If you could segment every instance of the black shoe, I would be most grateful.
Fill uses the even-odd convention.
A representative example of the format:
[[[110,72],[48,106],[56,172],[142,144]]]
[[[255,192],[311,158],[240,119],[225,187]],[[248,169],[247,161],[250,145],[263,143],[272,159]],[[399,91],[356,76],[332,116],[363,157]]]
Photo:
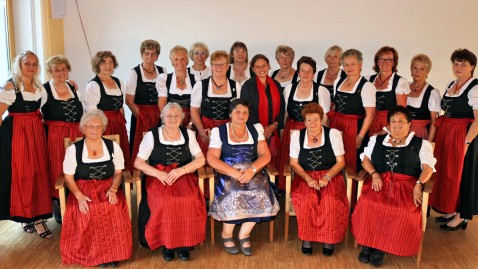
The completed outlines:
[[[303,241],[302,244],[301,250],[303,254],[307,255],[311,255],[313,252],[313,248],[311,247],[304,247],[304,242],[306,241]],[[310,241],[311,245],[313,244]]]
[[[463,221],[454,227],[448,226],[448,224],[447,223],[440,225],[440,228],[446,231],[455,231],[461,228],[461,229],[466,230],[468,221],[465,218]]]
[[[452,216],[447,218],[443,216],[441,216],[435,217],[436,222],[447,222],[451,221],[454,217],[454,215]]]
[[[112,267],[118,267],[119,263],[119,261],[113,261],[115,262],[111,262],[110,265]]]
[[[105,263],[98,265],[102,268],[105,268],[109,266],[109,263]]]
[[[185,250],[182,250],[178,251],[178,256],[180,260],[185,261],[189,260],[190,256],[190,255],[189,251]]]
[[[324,256],[331,256],[333,254],[334,250],[334,244],[324,244],[322,253],[323,253]]]
[[[163,249],[163,257],[165,261],[172,261],[174,259],[175,255],[174,251],[166,248],[165,246]]]
[[[383,263],[384,256],[384,252],[379,250],[376,250],[371,254],[370,259],[370,264],[375,267],[380,267]]]
[[[370,261],[370,257],[372,253],[375,250],[372,248],[368,248],[370,247],[363,246],[362,250],[359,254],[358,258],[361,263],[368,263]]]

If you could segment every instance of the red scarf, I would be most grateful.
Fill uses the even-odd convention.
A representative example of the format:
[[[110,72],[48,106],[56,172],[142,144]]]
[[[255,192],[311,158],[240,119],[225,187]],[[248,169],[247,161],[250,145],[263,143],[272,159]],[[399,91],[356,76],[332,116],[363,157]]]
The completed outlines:
[[[257,90],[259,95],[258,109],[259,121],[263,127],[269,126],[269,120],[274,120],[279,113],[280,107],[280,97],[278,88],[275,83],[273,79],[268,76],[267,75],[266,82],[269,86],[270,91],[272,99],[272,103],[273,107],[272,109],[273,113],[273,118],[271,119],[268,118],[269,110],[269,105],[266,93],[265,87],[257,76],[256,77]]]

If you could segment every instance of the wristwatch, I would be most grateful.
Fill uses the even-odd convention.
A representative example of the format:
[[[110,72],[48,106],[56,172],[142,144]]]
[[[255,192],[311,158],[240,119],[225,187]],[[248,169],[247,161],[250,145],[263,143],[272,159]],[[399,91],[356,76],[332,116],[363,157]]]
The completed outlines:
[[[257,171],[257,170],[252,164],[250,168],[252,168],[253,173],[256,173]]]

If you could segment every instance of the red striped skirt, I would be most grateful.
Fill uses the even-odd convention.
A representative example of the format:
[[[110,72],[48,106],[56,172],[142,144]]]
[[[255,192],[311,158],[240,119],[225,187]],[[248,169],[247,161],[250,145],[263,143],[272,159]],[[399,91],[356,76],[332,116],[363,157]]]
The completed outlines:
[[[151,213],[148,221],[145,227],[145,237],[151,250],[164,246],[169,249],[194,246],[199,244],[205,240],[206,236],[206,217],[207,219],[205,200],[199,188],[197,177],[192,174],[187,174],[175,180],[177,181],[172,185],[163,185],[158,179],[148,176],[146,180],[147,201]],[[163,168],[162,170],[168,171]]]
[[[427,125],[432,121],[428,120],[414,120],[413,118],[411,126],[411,131],[415,132],[415,136],[416,136],[423,139],[428,140],[428,136],[429,136]]]
[[[345,153],[345,157],[346,165],[352,167],[355,173],[357,173],[357,151],[356,138],[358,134],[358,120],[364,118],[364,116],[352,115],[345,114],[336,112],[333,119],[330,124],[330,127],[338,130],[342,132]]]
[[[47,147],[48,149],[49,173],[49,177],[54,187],[56,180],[63,172],[63,162],[65,154],[64,138],[70,138],[71,141],[75,141],[76,137],[82,137],[83,135],[79,128],[79,123],[75,123],[56,121],[45,121],[45,123],[48,127]],[[52,188],[52,192],[51,196],[58,199],[59,197],[58,190]]]
[[[430,205],[435,209],[441,212],[447,213],[451,213],[455,212],[459,204],[460,183],[463,170],[464,158],[465,154],[464,149],[466,135],[468,127],[473,120],[471,119],[459,119],[440,116],[435,123],[437,130],[435,138],[435,144],[434,155],[437,159],[434,185],[430,200]]]
[[[124,115],[119,111],[103,111],[107,117],[108,121],[108,124],[105,131],[104,135],[108,135],[119,134],[120,138],[120,146],[122,150],[125,162],[125,169],[131,170],[131,166],[130,150],[127,133],[126,126],[126,121]]]
[[[422,235],[421,206],[416,207],[413,201],[413,191],[417,178],[401,174],[387,172],[382,174],[383,186],[379,192],[374,191],[371,187],[371,181],[368,177],[364,183],[361,195],[356,205],[352,216],[351,231],[358,243],[364,246],[375,248],[394,255],[403,256],[411,256],[418,253]]]
[[[288,119],[285,125],[284,130],[282,136],[282,141],[280,150],[278,154],[277,161],[278,161],[277,165],[278,169],[278,179],[276,183],[278,184],[278,188],[285,191],[285,178],[283,174],[286,161],[288,164],[290,159],[289,153],[290,155],[290,144],[291,130],[301,130],[305,128],[304,122],[297,122],[291,119]]]
[[[300,177],[296,175],[292,183],[291,196],[298,222],[298,237],[302,240],[320,242],[329,244],[333,244],[341,242],[345,235],[349,219],[349,206],[346,194],[346,186],[341,172],[331,180],[327,186],[318,191],[308,186],[307,182]],[[328,170],[321,171],[305,171],[311,176],[318,181]]]
[[[29,219],[37,219],[34,217],[51,214],[52,210],[51,201],[51,195],[53,188],[52,181],[48,179],[47,162],[46,140],[44,127],[41,119],[41,115],[38,111],[30,113],[8,113],[14,119],[12,137],[12,150],[11,154],[12,158],[11,164],[12,170],[12,174],[10,196],[10,216],[13,218],[17,217]]]
[[[226,123],[230,121],[230,119],[220,120],[214,120],[204,116],[202,116],[202,120],[203,128],[206,129],[211,129],[215,127],[217,127]],[[208,149],[209,143],[204,142],[199,134],[197,134],[197,140],[200,147],[204,155],[205,156],[206,156]]]
[[[74,181],[81,192],[93,201],[88,203],[89,211],[85,214],[81,213],[78,206],[78,202],[75,196],[71,192],[68,198],[67,205],[62,227],[60,242],[60,250],[64,264],[72,264],[76,263],[85,266],[93,266],[104,263],[129,259],[132,253],[132,228],[124,195],[121,189],[118,189],[117,196],[118,203],[114,205],[109,203],[106,193],[112,185],[112,179],[105,180],[80,180]]]
[[[376,111],[376,114],[372,123],[369,130],[369,136],[371,136],[381,131],[387,124],[387,117],[388,111]]]
[[[160,114],[159,109],[157,105],[137,105],[139,109],[138,114],[136,125],[134,138],[133,147],[131,158],[131,167],[134,167],[134,162],[138,153],[141,142],[143,138],[143,133],[148,131],[152,128],[158,126],[160,122]]]

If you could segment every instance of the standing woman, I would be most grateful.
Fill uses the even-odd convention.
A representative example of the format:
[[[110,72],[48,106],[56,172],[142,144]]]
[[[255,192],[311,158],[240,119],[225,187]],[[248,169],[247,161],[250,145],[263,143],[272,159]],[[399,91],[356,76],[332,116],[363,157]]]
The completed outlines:
[[[189,53],[189,58],[193,61],[193,65],[187,68],[189,74],[197,76],[201,80],[205,79],[211,76],[211,68],[206,65],[206,61],[209,56],[209,51],[208,47],[205,43],[199,42],[194,42],[190,48]]]
[[[405,106],[407,105],[407,96],[410,92],[410,88],[406,79],[396,74],[398,63],[398,52],[393,47],[385,46],[377,51],[374,58],[374,71],[378,73],[370,76],[369,81],[373,83],[377,91],[376,94],[376,108],[377,112],[370,128],[369,133],[371,136],[381,131],[386,125],[386,119],[388,111],[398,105]]]
[[[41,102],[41,84],[38,79],[39,65],[38,57],[32,51],[25,51],[14,58],[12,65],[12,76],[0,91],[0,116],[8,110],[8,115],[4,120],[0,119],[0,220],[10,220],[23,223],[24,232],[32,233],[36,230],[40,237],[50,240],[53,236],[46,224],[46,219],[52,217],[51,194],[53,186],[48,178],[46,142],[44,127],[39,110]]]
[[[251,59],[251,65],[255,75],[252,79],[247,80],[243,85],[241,92],[241,99],[247,100],[250,105],[248,123],[253,124],[260,123],[264,129],[264,136],[269,146],[271,153],[273,162],[275,162],[280,145],[279,130],[284,125],[285,104],[284,97],[279,83],[268,76],[270,67],[268,58],[264,55],[258,54]]]
[[[79,123],[84,110],[78,94],[74,86],[67,82],[71,68],[70,64],[67,58],[61,55],[57,55],[48,59],[45,65],[45,69],[52,79],[43,85],[41,110],[43,117],[47,139],[47,147],[49,166],[49,176],[53,186],[56,180],[63,172],[62,164],[65,157],[64,138],[68,137],[74,142],[76,137],[83,136],[79,128]],[[54,216],[57,222],[61,223],[61,219],[59,203],[59,195],[57,190],[52,189],[53,207]]]
[[[204,166],[205,158],[197,143],[193,132],[180,125],[183,115],[181,106],[175,103],[168,103],[161,112],[162,127],[154,128],[145,135],[135,162],[135,167],[147,175],[143,185],[143,194],[139,209],[139,223],[138,227],[140,244],[153,250],[163,246],[163,258],[167,261],[171,261],[174,257],[174,250],[176,249],[181,260],[189,260],[189,250],[204,241],[206,236],[206,207],[204,198],[199,188],[198,180],[194,173],[198,168]]]
[[[329,91],[330,95],[330,99],[333,100],[334,90],[333,86],[335,81],[339,78],[346,78],[346,73],[340,67],[342,64],[342,54],[343,50],[339,45],[334,45],[327,49],[324,55],[324,60],[328,67],[324,69],[317,72],[317,77],[314,79],[317,83],[325,87]]]
[[[191,92],[197,80],[198,82],[200,78],[188,73],[187,69],[188,61],[188,53],[187,49],[178,45],[171,49],[169,57],[174,68],[174,72],[169,74],[161,74],[158,79],[157,82],[160,112],[168,102],[173,102],[177,103],[182,107],[184,115],[185,115],[182,122],[182,126],[187,127],[191,121],[190,112]]]
[[[126,123],[123,106],[124,100],[123,96],[125,89],[123,82],[113,76],[114,70],[118,65],[116,58],[110,51],[98,51],[91,61],[93,71],[97,75],[87,84],[83,100],[85,112],[95,109],[101,109],[109,120],[104,135],[119,134],[120,138],[120,144],[124,157],[126,169],[131,169],[130,150],[126,127]]]
[[[228,113],[229,107],[232,101],[240,96],[241,88],[240,84],[233,80],[227,78],[226,74],[229,64],[229,56],[226,51],[215,51],[211,56],[212,76],[196,84],[193,89],[191,96],[191,119],[198,133],[197,139],[203,153],[206,154],[209,144],[210,133],[213,128],[222,125],[230,120]]]
[[[274,70],[271,77],[280,83],[282,88],[284,88],[288,85],[292,83],[297,83],[299,77],[298,73],[292,66],[295,56],[295,51],[290,47],[286,45],[279,45],[276,49],[275,53],[275,57],[281,69]]]
[[[329,93],[325,87],[321,86],[313,81],[316,70],[316,62],[311,57],[303,56],[297,61],[297,68],[300,79],[298,83],[289,84],[284,91],[284,96],[287,118],[283,133],[282,134],[282,140],[279,154],[277,167],[279,172],[278,177],[278,188],[281,190],[285,190],[285,178],[283,174],[284,166],[287,161],[288,164],[289,156],[290,134],[292,130],[300,130],[305,128],[304,119],[301,112],[304,106],[312,102],[319,103],[321,107],[325,107],[325,113],[329,112],[330,104],[330,97]],[[325,114],[321,116],[323,126],[324,125],[328,126],[327,117]]]
[[[312,242],[323,242],[323,255],[328,256],[332,255],[334,251],[334,244],[341,242],[347,230],[349,209],[345,184],[341,171],[345,167],[344,150],[341,134],[338,130],[325,127],[321,124],[324,111],[320,105],[312,102],[306,105],[301,111],[306,128],[295,132],[291,135],[290,148],[290,162],[292,169],[295,173],[295,178],[292,182],[291,197],[297,215],[298,227],[298,237],[303,240],[302,251],[306,256],[312,254]]]
[[[246,45],[243,42],[237,41],[233,43],[230,49],[230,66],[227,72],[227,77],[237,82],[241,85],[250,78],[251,78],[251,74],[248,62],[248,50]]]
[[[436,129],[435,122],[441,110],[440,103],[440,99],[441,99],[439,91],[429,84],[428,84],[426,80],[432,66],[431,58],[424,54],[418,54],[413,57],[411,61],[411,73],[414,81],[410,84],[411,91],[407,99],[407,107],[411,112],[413,118],[412,123],[411,130],[415,132],[415,135],[431,142],[434,140]]]
[[[334,114],[330,124],[331,128],[335,128],[343,132],[344,145],[345,149],[345,159],[346,165],[352,168],[356,174],[361,166],[361,162],[358,156],[362,152],[364,147],[368,142],[368,132],[375,115],[375,96],[376,90],[373,84],[367,81],[361,74],[363,57],[361,52],[355,49],[349,49],[342,54],[342,59],[345,71],[347,76],[339,79],[335,84],[335,94],[334,99],[335,109]]]
[[[453,52],[451,59],[454,74],[457,79],[449,83],[441,102],[441,106],[444,111],[444,115],[439,117],[436,123],[437,128],[435,153],[438,158],[433,194],[431,198],[431,206],[437,211],[446,214],[437,218],[438,222],[448,222],[440,227],[451,232],[460,228],[465,229],[467,225],[467,221],[472,219],[472,216],[478,213],[478,191],[476,165],[478,161],[478,145],[476,138],[478,131],[478,79],[473,77],[477,61],[476,55],[467,49],[458,49]]]
[[[133,164],[139,148],[139,145],[143,137],[143,133],[155,126],[159,125],[158,90],[156,87],[156,81],[159,75],[166,72],[166,68],[155,65],[160,53],[160,44],[154,40],[146,40],[141,43],[140,51],[142,63],[132,69],[126,82],[126,103],[132,112],[130,124],[130,150],[132,150],[131,160]]]

